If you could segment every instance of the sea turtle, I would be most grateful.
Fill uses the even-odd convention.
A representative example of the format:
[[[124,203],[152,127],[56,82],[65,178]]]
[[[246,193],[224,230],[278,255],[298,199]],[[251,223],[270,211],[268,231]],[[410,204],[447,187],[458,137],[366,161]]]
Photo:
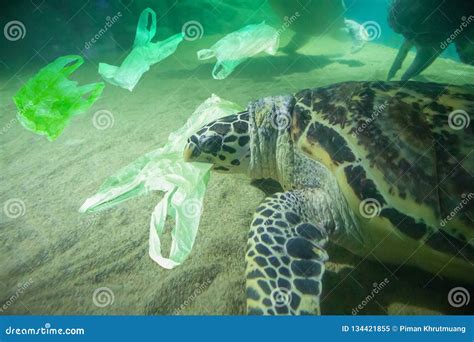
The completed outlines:
[[[388,74],[388,80],[392,79],[401,67],[410,49],[415,46],[417,50],[416,58],[402,76],[402,80],[407,80],[416,76],[432,64],[444,50],[452,43],[456,46],[459,57],[463,63],[474,65],[474,0],[416,0],[393,0],[389,5],[388,21],[394,31],[403,35],[405,39]]]
[[[465,87],[413,82],[345,82],[324,87],[304,90],[293,95],[269,97],[250,103],[246,111],[222,118],[206,125],[189,138],[184,151],[186,161],[212,163],[214,170],[229,173],[246,173],[253,179],[272,179],[280,183],[284,191],[268,196],[256,210],[251,225],[246,256],[246,285],[248,314],[319,314],[323,275],[328,257],[325,247],[329,240],[356,254],[391,264],[409,264],[430,272],[468,283],[474,283],[474,128],[469,123],[474,112],[474,90]]]

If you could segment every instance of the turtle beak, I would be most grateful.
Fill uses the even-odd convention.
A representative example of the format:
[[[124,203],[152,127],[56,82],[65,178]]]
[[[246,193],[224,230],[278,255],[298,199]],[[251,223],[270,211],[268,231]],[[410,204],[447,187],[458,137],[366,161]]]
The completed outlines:
[[[188,141],[184,149],[183,156],[185,162],[191,162],[197,158],[200,154],[201,153],[199,149],[194,142],[193,142],[189,140]]]

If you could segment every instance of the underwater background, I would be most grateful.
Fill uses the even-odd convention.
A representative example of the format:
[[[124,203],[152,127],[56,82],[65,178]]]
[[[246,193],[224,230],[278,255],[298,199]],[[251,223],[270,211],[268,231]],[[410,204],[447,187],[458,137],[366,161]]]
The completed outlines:
[[[248,231],[253,212],[266,195],[251,185],[247,176],[212,174],[206,194],[200,226],[192,253],[182,265],[172,270],[164,270],[148,257],[150,213],[163,194],[155,193],[126,202],[112,209],[91,214],[77,212],[85,199],[94,194],[106,178],[139,157],[166,142],[169,134],[182,126],[195,108],[213,94],[245,107],[248,102],[265,96],[285,94],[344,81],[384,80],[404,38],[392,30],[387,21],[390,0],[345,0],[345,10],[335,16],[371,24],[371,39],[361,51],[351,53],[351,41],[340,27],[323,27],[293,55],[280,51],[274,56],[260,54],[244,62],[225,80],[214,80],[211,75],[215,60],[198,61],[196,57],[197,50],[209,47],[227,34],[250,24],[266,23],[281,31],[280,48],[288,45],[295,31],[284,23],[294,15],[296,7],[303,26],[321,25],[306,8],[308,0],[291,2],[287,15],[266,0],[183,0],[134,0],[112,1],[23,0],[2,2],[0,6],[0,24],[3,34],[0,38],[0,204],[0,304],[4,304],[1,315],[32,314],[185,314],[245,314],[245,268],[244,257]],[[187,22],[199,22],[197,37],[183,41],[172,55],[150,68],[132,91],[107,84],[101,96],[87,112],[73,118],[58,139],[52,142],[23,128],[17,120],[17,109],[11,97],[44,66],[62,55],[78,54],[84,57],[85,63],[71,78],[83,84],[103,81],[97,71],[100,61],[118,66],[131,50],[140,13],[148,7],[157,12],[157,41],[181,32]],[[341,248],[332,245],[322,298],[322,314],[351,314],[377,284],[389,279],[388,285],[357,314],[461,314],[467,312],[449,306],[445,295],[454,284],[410,267],[394,267],[354,256]],[[415,80],[455,84],[474,84],[474,67],[460,62],[454,47],[450,47]],[[6,27],[13,20],[21,23],[19,36],[8,38]],[[98,127],[92,118],[99,110],[108,113],[106,124]],[[106,306],[96,300],[95,293],[105,288]],[[8,214],[6,205],[15,202],[15,212]],[[405,64],[409,64],[416,54],[411,51]],[[163,244],[169,248],[169,233]],[[166,226],[174,227],[172,219]]]

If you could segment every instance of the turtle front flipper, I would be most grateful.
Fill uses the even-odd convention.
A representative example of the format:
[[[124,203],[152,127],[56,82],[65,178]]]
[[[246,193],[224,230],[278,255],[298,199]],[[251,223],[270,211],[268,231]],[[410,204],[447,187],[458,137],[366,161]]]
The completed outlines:
[[[281,315],[320,314],[320,296],[322,289],[322,277],[325,269],[324,262],[329,258],[324,247],[328,239],[328,231],[325,227],[331,226],[328,210],[322,210],[320,215],[314,216],[315,208],[310,207],[316,203],[326,202],[324,195],[313,192],[316,190],[297,190],[289,192],[278,193],[266,198],[257,209],[252,222],[248,242],[246,258],[246,274],[247,308],[248,314],[261,315]],[[325,212],[328,217],[323,217]]]

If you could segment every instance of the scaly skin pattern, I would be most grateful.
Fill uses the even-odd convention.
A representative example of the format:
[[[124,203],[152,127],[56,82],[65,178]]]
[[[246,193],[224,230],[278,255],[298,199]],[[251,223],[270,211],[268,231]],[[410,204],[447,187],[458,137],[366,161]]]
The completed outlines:
[[[474,112],[474,92],[467,88],[429,83],[369,82],[349,82],[322,88],[304,90],[295,95],[296,101],[292,116],[291,137],[296,149],[303,151],[306,155],[326,166],[334,176],[351,209],[358,216],[359,224],[369,242],[370,251],[387,262],[414,264],[433,273],[464,279],[474,260],[474,201],[468,200],[474,192],[474,131],[472,125],[459,129],[455,126],[455,115],[460,115],[470,121]],[[369,201],[375,204],[376,215],[368,215],[360,209]],[[451,212],[456,212],[453,218],[449,217]],[[399,249],[400,241],[406,245]]]
[[[251,103],[246,112],[224,118],[206,126],[189,139],[185,152],[185,159],[213,163],[214,169],[223,172],[243,172],[255,179],[272,179],[279,182],[284,191],[267,197],[256,210],[250,229],[246,258],[247,305],[249,314],[319,314],[325,262],[329,257],[325,249],[326,243],[331,241],[363,257],[374,257],[380,261],[397,265],[410,264],[438,275],[474,283],[473,263],[474,259],[474,125],[469,125],[474,111],[474,91],[470,88],[429,83],[405,82],[346,82],[325,87],[305,90],[293,95],[269,97]]]

